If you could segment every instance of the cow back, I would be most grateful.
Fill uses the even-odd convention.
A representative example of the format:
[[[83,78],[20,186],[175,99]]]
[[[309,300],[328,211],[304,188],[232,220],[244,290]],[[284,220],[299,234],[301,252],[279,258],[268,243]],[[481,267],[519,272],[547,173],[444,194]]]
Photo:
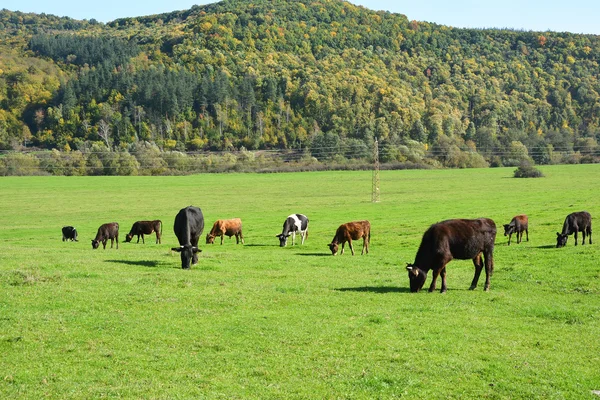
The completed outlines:
[[[428,270],[438,259],[472,259],[482,252],[489,250],[493,250],[496,233],[496,226],[493,220],[486,218],[474,219],[476,220],[460,219],[455,219],[443,221],[430,226],[423,236],[414,264],[424,270]]]
[[[174,226],[174,232],[179,241],[180,245],[190,244],[193,238],[198,238],[202,233],[204,229],[204,219],[202,211],[198,207],[188,206],[188,207],[181,209],[175,217]]]

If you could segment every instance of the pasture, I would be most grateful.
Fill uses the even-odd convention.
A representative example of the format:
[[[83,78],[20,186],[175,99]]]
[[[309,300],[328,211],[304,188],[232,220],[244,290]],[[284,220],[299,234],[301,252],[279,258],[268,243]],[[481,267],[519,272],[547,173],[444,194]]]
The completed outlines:
[[[381,172],[381,203],[371,204],[371,172],[321,172],[278,174],[236,174],[171,177],[14,177],[0,178],[0,398],[57,398],[356,399],[387,398],[589,399],[600,384],[600,236],[593,236],[594,244],[574,247],[572,235],[565,248],[555,249],[556,237],[568,212],[588,210],[600,228],[600,165],[541,166],[545,179],[513,179],[514,168]],[[448,263],[448,293],[427,293],[431,272],[421,293],[411,294],[405,264],[413,261],[423,232],[433,223],[450,218],[474,218],[484,216],[494,219],[498,228],[491,291],[483,292],[483,275],[475,292],[468,290],[474,270],[471,260]],[[176,212],[188,205],[200,206],[206,218],[199,263],[182,271],[179,255],[168,250],[178,244],[172,228]],[[361,241],[354,243],[358,254],[332,256],[327,246],[340,223],[364,219],[371,221],[372,236],[369,255],[360,256]],[[305,213],[310,219],[308,238],[303,246],[280,248],[276,236],[290,213]],[[235,217],[243,219],[245,246],[226,237],[223,245],[204,245],[204,237],[216,219]],[[134,221],[160,218],[164,223],[162,244],[156,246],[154,234],[146,237],[146,244],[123,243]],[[119,249],[92,250],[91,241],[102,222],[120,223]],[[529,215],[529,242],[507,246],[502,226],[521,213]],[[61,242],[61,226],[72,225],[78,229],[79,242]]]

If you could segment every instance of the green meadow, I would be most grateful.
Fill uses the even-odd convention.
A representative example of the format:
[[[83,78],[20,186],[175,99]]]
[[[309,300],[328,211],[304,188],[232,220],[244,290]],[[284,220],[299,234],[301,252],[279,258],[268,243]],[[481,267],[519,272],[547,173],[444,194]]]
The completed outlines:
[[[263,174],[223,174],[168,177],[0,177],[0,398],[41,399],[143,398],[148,399],[449,399],[480,398],[503,399],[591,399],[600,386],[600,242],[576,247],[572,236],[564,249],[553,248],[567,213],[584,210],[600,216],[600,165],[543,166],[544,179],[512,179],[514,168],[451,170],[381,171],[381,202],[372,204],[370,171]],[[476,290],[468,291],[474,270],[471,260],[448,263],[448,293],[410,293],[405,264],[413,261],[423,233],[432,223],[451,218],[472,218],[491,217],[498,227],[491,291],[483,292],[483,274]],[[224,244],[205,245],[203,234],[199,262],[189,270],[181,270],[179,255],[169,250],[178,244],[172,228],[176,213],[187,205],[199,206],[205,214],[205,235],[217,218],[241,217],[244,227],[245,246],[225,237]],[[361,242],[354,242],[357,253],[332,256],[327,247],[340,223],[368,218],[373,228],[369,255],[360,256]],[[302,246],[280,248],[276,236],[290,213],[304,213],[310,218],[308,241]],[[145,244],[122,243],[134,221],[160,218],[164,224],[162,245],[147,235]],[[120,223],[120,249],[92,250],[91,241],[102,222]],[[507,244],[502,225],[521,212],[529,215],[529,242]],[[61,242],[61,226],[76,226],[80,242]]]

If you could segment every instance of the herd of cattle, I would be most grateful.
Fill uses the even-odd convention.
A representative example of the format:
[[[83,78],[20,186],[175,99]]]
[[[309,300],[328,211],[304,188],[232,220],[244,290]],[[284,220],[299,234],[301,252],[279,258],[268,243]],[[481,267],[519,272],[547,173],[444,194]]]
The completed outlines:
[[[489,290],[491,276],[494,268],[493,253],[496,235],[496,226],[493,220],[486,218],[476,219],[450,219],[431,225],[424,233],[413,264],[406,264],[411,292],[417,292],[422,289],[429,271],[433,271],[429,292],[435,291],[437,278],[441,275],[442,279],[441,293],[447,291],[446,278],[446,264],[454,259],[472,260],[475,267],[475,274],[469,289],[475,289],[484,266],[486,275],[484,290]],[[204,230],[204,215],[199,207],[189,206],[180,210],[175,218],[174,231],[180,246],[170,249],[180,253],[182,269],[189,269],[190,265],[198,262],[197,253],[203,251],[198,248],[198,241]],[[354,256],[353,240],[363,239],[362,254],[368,253],[371,234],[369,221],[364,220],[346,223],[339,226],[332,241],[328,245],[333,255],[337,255],[340,244],[343,255],[346,242]],[[592,230],[590,213],[582,211],[569,214],[564,221],[562,232],[557,232],[557,248],[565,247],[569,235],[574,234],[575,246],[578,242],[578,232],[582,233],[582,244],[585,244],[586,234],[591,245]],[[295,235],[299,234],[303,245],[308,235],[308,218],[302,214],[292,214],[284,221],[282,233],[277,235],[281,247],[286,246],[288,238],[292,235],[292,245],[295,245]],[[236,236],[236,243],[244,243],[241,218],[214,221],[211,231],[206,236],[206,244],[213,244],[216,237],[221,237],[221,245],[225,236]],[[161,244],[162,224],[160,220],[135,222],[125,238],[125,242],[131,242],[134,235],[145,244],[144,235],[156,234],[156,243]],[[114,241],[118,250],[119,223],[113,222],[100,225],[91,247],[96,250],[102,242],[104,250],[109,239],[113,248]],[[510,245],[512,234],[516,235],[517,243],[521,243],[524,231],[528,242],[528,218],[525,214],[513,217],[510,223],[504,225],[504,236],[508,236],[508,245]],[[77,230],[71,226],[64,226],[62,230],[62,240],[78,241]]]

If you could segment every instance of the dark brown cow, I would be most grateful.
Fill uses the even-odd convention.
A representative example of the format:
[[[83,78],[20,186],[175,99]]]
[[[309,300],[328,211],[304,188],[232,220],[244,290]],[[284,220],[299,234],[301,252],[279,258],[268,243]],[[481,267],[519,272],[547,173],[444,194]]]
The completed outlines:
[[[113,246],[113,242],[116,241],[116,247],[118,250],[118,236],[119,224],[115,222],[111,223],[107,223],[100,226],[97,232],[96,238],[92,240],[92,245],[93,249],[97,249],[99,247],[100,241],[103,245],[103,249],[105,249],[108,240],[111,239],[111,249]]]
[[[523,232],[527,233],[526,234],[526,240],[529,241],[528,236],[528,219],[527,215],[522,215],[514,216],[509,224],[504,224],[504,236],[508,236],[508,245],[510,245],[512,233],[516,234],[517,241],[518,245],[522,240]]]
[[[582,244],[583,246],[585,243],[586,233],[588,236],[589,244],[592,244],[592,216],[586,211],[579,212],[575,212],[568,215],[565,220],[563,226],[562,233],[557,233],[557,243],[556,247],[558,248],[566,246],[568,236],[574,233],[575,243],[575,247],[577,244],[578,232],[582,232],[583,237]]]
[[[423,287],[429,270],[433,270],[433,276],[429,292],[435,291],[437,278],[441,273],[442,279],[441,293],[447,292],[446,280],[446,264],[453,259],[472,259],[475,266],[475,274],[470,289],[475,289],[484,264],[482,260],[482,253],[485,261],[486,280],[484,290],[488,291],[490,287],[490,278],[493,272],[493,252],[496,233],[496,226],[493,220],[486,218],[472,219],[455,219],[443,221],[432,225],[424,234],[413,264],[407,264],[411,292],[417,292]]]
[[[222,246],[224,238],[225,235],[231,238],[232,236],[236,236],[236,244],[239,244],[240,240],[243,245],[244,243],[242,228],[242,222],[240,218],[234,218],[232,219],[222,220],[218,220],[214,223],[210,233],[207,234],[206,239],[206,244],[213,244],[216,237],[220,236]]]
[[[156,234],[156,244],[161,244],[162,226],[162,222],[159,220],[155,220],[151,221],[138,221],[134,223],[129,233],[126,235],[125,242],[131,242],[134,235],[137,235],[137,242],[138,244],[141,236],[143,242],[145,245],[144,235],[149,235],[155,232]]]
[[[334,256],[337,254],[340,243],[342,247],[340,254],[344,254],[344,246],[347,241],[353,255],[355,254],[353,249],[352,240],[356,240],[363,239],[363,247],[361,253],[362,256],[366,251],[367,255],[369,251],[370,235],[370,222],[366,220],[358,221],[346,223],[339,226],[332,241],[328,246]]]

